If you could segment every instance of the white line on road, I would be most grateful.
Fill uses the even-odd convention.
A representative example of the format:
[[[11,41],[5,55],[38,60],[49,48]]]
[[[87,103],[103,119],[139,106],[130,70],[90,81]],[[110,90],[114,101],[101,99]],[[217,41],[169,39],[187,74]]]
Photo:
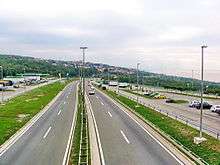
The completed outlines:
[[[95,97],[98,99],[98,96]]]
[[[112,117],[112,114],[108,111],[109,116]]]
[[[64,103],[65,104],[66,104],[65,100]]]
[[[67,165],[69,161],[70,154],[70,150],[72,145],[72,137],[74,133],[75,128],[77,108],[78,102],[78,94],[77,96],[78,92],[78,87],[79,83],[77,83],[76,88],[76,93],[75,106],[75,110],[73,116],[73,122],[72,120],[71,128],[67,144],[63,159],[62,164],[63,165]]]
[[[175,155],[167,148],[156,138],[145,128],[135,119],[127,112],[118,106],[122,111],[126,114],[138,125],[149,135],[150,135],[152,139],[153,139],[164,149],[176,160],[177,160],[179,164],[184,165],[184,163]],[[117,105],[117,102],[114,102],[113,100],[111,101]]]
[[[121,133],[127,143],[130,144],[130,142],[122,130],[120,130]]]
[[[59,116],[61,112],[61,111],[60,109],[57,115]]]
[[[44,135],[43,138],[45,139],[49,133],[51,129],[51,128],[50,126]]]
[[[99,134],[97,125],[95,117],[93,112],[91,103],[87,95],[86,94],[86,98],[88,101],[89,106],[88,106],[90,111],[92,115],[93,120],[95,128],[96,136],[98,143],[99,153],[100,151],[101,163],[103,165],[105,165],[105,161],[103,152],[101,143],[100,136]]]
[[[103,106],[105,104],[101,101],[100,101]]]

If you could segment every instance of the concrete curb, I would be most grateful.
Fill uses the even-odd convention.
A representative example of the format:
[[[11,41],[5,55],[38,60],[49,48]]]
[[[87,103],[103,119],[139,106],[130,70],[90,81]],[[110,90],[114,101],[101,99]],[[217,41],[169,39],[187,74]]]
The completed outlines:
[[[86,108],[88,116],[89,128],[90,145],[91,151],[90,149],[91,155],[91,164],[94,165],[105,165],[104,157],[99,136],[98,130],[94,115],[92,109],[91,104],[87,95],[86,96],[86,100],[85,98],[86,104]]]
[[[103,92],[98,89],[96,89],[110,99],[113,102],[121,109],[122,109],[130,114],[131,116],[135,118],[135,120],[142,125],[146,125],[148,126],[147,128],[150,133],[159,141],[165,145],[165,147],[177,157],[184,160],[183,163],[186,164],[188,164],[184,162],[186,161],[190,162],[190,164],[198,164],[202,165],[204,164],[201,160],[197,158],[188,151],[186,150],[180,145],[163,132],[156,127],[151,123],[147,121],[141,116],[138,114],[132,109],[126,105],[121,102],[117,99],[117,101]]]
[[[52,100],[51,102],[50,102],[41,110],[31,119],[22,127],[14,134],[7,140],[1,145],[0,150],[0,156],[1,156],[16,142],[28,129],[32,127],[35,122],[42,116],[58,98],[64,91],[67,87],[71,85],[71,83],[70,83],[66,85],[63,90],[58,93]]]

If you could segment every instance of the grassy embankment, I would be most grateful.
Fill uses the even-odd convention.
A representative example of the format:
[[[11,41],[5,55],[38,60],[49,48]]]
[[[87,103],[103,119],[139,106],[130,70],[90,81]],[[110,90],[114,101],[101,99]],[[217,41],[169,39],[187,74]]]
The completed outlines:
[[[107,94],[118,101],[129,107],[136,113],[141,116],[147,121],[153,124],[158,128],[174,139],[181,144],[210,164],[215,165],[220,165],[220,141],[204,133],[204,137],[208,139],[207,140],[201,144],[197,145],[193,143],[193,138],[199,135],[199,131],[189,126],[171,118],[164,115],[150,108],[141,105],[138,107],[136,107],[136,102],[129,99],[123,96],[118,95],[114,92],[110,91],[106,91]]]
[[[0,144],[2,144],[25,124],[35,115],[47,105],[62,89],[66,86],[69,81],[67,83],[67,81],[62,83],[60,82],[56,82],[52,84],[46,85],[32,90],[14,98],[13,98],[5,103],[5,105],[0,105]]]

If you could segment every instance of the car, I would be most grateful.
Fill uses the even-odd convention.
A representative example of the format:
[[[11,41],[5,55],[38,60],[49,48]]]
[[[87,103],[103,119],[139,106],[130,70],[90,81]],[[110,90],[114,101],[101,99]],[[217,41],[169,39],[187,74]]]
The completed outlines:
[[[220,105],[213,105],[210,110],[213,112],[217,112],[220,111]]]
[[[166,96],[164,95],[157,95],[155,96],[154,97],[154,98],[159,99],[166,99]]]
[[[195,108],[196,106],[200,104],[201,103],[197,100],[195,100],[191,101],[191,103],[189,105],[189,107]]]
[[[89,95],[94,95],[95,93],[95,91],[94,90],[90,90],[89,93]]]
[[[148,96],[149,96],[154,93],[150,91],[147,92],[144,92],[143,95]]]
[[[209,109],[213,106],[207,102],[203,102],[203,109]],[[195,108],[200,109],[201,107],[201,103],[199,103],[199,104],[195,106]]]
[[[168,98],[170,99],[168,99],[164,102],[169,103],[174,103],[175,101],[175,100]]]

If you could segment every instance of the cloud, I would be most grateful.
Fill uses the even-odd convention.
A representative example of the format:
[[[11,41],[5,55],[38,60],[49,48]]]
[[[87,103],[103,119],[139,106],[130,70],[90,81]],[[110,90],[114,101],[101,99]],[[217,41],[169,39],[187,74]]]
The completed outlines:
[[[187,0],[181,1],[171,0],[167,1],[161,0],[84,0],[77,1],[67,0],[59,1],[61,0],[21,0],[17,1],[11,0],[1,0],[0,11],[0,50],[4,53],[28,55],[39,57],[68,60],[79,60],[81,57],[79,46],[84,45],[88,46],[87,60],[95,62],[100,62],[123,66],[135,67],[137,61],[141,61],[142,65],[142,69],[160,72],[178,70],[180,72],[193,69],[199,69],[200,51],[200,44],[206,42],[210,47],[205,51],[208,55],[206,58],[206,68],[220,69],[220,66],[215,62],[220,60],[219,54],[220,34],[220,2],[217,0]]]

